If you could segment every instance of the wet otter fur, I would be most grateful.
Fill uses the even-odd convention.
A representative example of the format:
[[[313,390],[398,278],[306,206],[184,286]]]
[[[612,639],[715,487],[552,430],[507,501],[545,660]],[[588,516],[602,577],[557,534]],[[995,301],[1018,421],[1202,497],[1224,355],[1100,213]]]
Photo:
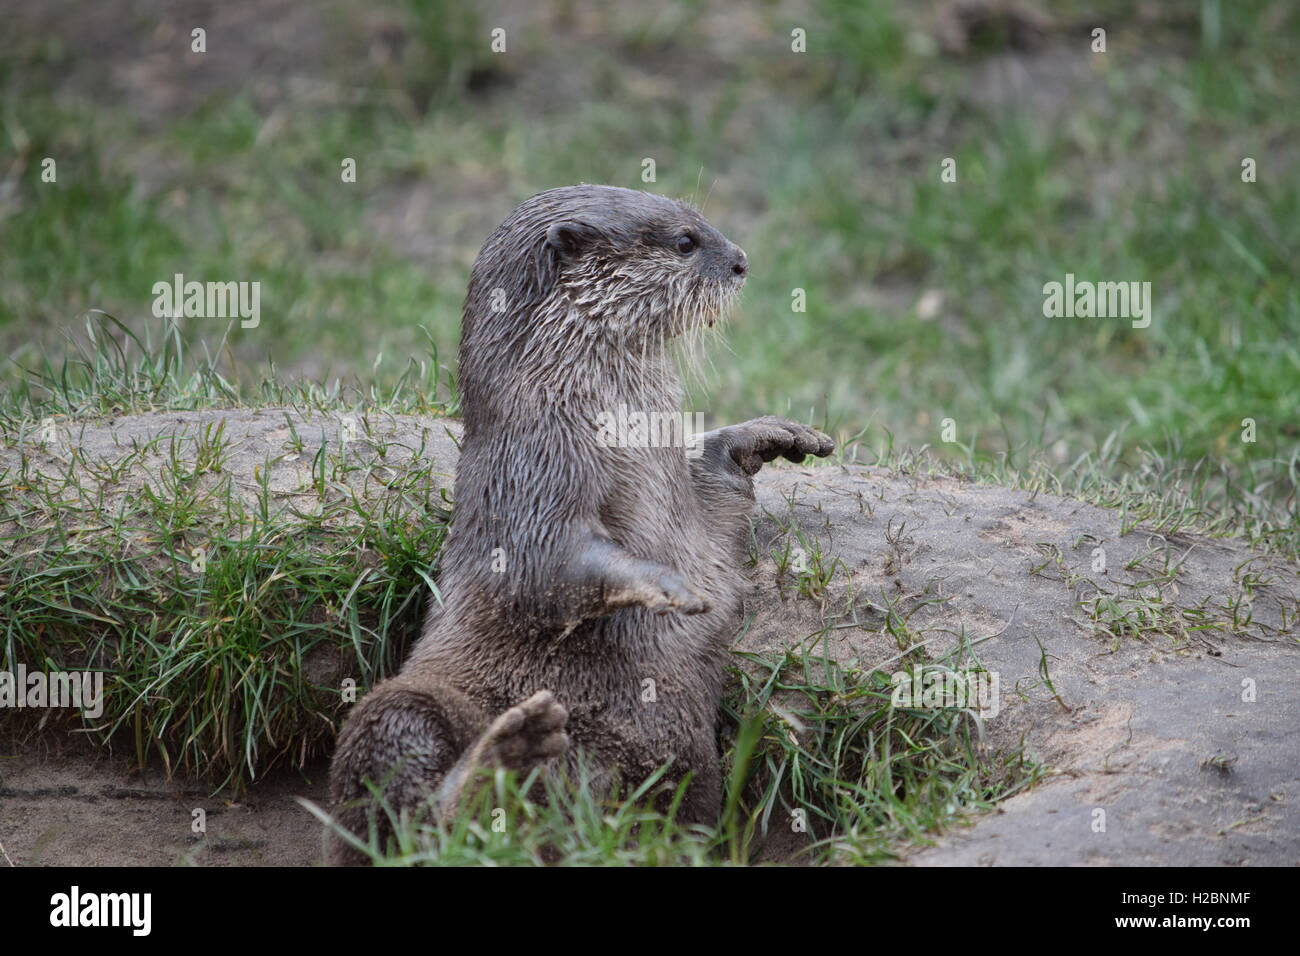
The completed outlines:
[[[717,321],[737,296],[749,271],[745,254],[688,205],[662,196],[607,186],[582,185],[545,191],[520,204],[487,240],[473,266],[464,311],[459,361],[464,427],[452,526],[440,556],[442,605],[431,607],[421,636],[400,674],[379,684],[352,710],[340,734],[330,774],[335,820],[365,840],[374,825],[385,840],[386,815],[369,807],[367,780],[375,782],[394,811],[431,806],[445,819],[452,815],[479,767],[503,767],[523,772],[543,764],[575,772],[580,754],[602,787],[617,778],[634,785],[671,760],[670,784],[692,775],[678,819],[715,824],[722,792],[717,723],[728,644],[738,624],[745,584],[739,562],[754,498],[751,476],[768,460],[830,454],[832,439],[804,425],[769,417],[704,433],[701,453],[689,457],[683,446],[617,447],[601,438],[597,415],[618,409],[678,415],[683,395],[667,340]],[[326,857],[334,864],[365,863],[366,856],[331,832]]]

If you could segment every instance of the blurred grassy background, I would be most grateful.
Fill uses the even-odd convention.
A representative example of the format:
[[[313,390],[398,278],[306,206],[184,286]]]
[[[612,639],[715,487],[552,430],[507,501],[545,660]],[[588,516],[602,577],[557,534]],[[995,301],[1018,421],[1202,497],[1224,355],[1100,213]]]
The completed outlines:
[[[231,379],[303,376],[385,384],[433,345],[452,362],[467,271],[483,238],[516,202],[544,188],[586,180],[693,197],[717,226],[747,249],[753,270],[742,308],[690,405],[727,420],[783,412],[851,434],[867,427],[956,458],[1041,455],[1065,469],[1081,458],[1132,468],[1143,444],[1167,458],[1224,462],[1230,481],[1293,512],[1300,445],[1300,296],[1294,278],[1300,234],[1296,107],[1300,12],[1290,0],[884,2],[875,0],[733,3],[550,0],[358,2],[4,2],[0,66],[0,344],[7,356],[0,385],[14,391],[41,353],[59,355],[84,329],[86,309],[104,309],[135,330],[151,326],[152,283],[172,277],[262,282],[262,325],[248,331],[216,319],[185,319],[191,344],[218,351]],[[1116,319],[1044,319],[1042,286],[1070,272],[1082,279],[1151,281],[1156,315],[1147,330]],[[207,54],[190,53],[190,29],[207,29]],[[41,183],[42,158],[57,159],[58,182]],[[939,181],[943,158],[957,159],[958,182]],[[1107,29],[1107,53],[1090,51],[1092,28]],[[342,158],[356,158],[358,182],[341,182]],[[940,443],[942,419],[955,419],[958,443]],[[1257,160],[1258,182],[1241,182],[1242,158]],[[807,53],[791,53],[792,29],[807,30]],[[507,53],[487,47],[494,27],[506,29]],[[807,290],[807,312],[791,312],[791,289]],[[656,160],[658,182],[639,181],[644,157]],[[1242,418],[1257,420],[1257,443],[1241,441]]]

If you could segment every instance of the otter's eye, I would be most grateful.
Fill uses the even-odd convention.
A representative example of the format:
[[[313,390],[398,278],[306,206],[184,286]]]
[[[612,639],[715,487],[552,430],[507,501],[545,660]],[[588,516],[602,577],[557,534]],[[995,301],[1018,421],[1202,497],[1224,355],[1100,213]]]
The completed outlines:
[[[677,251],[683,255],[687,255],[694,251],[697,247],[697,243],[695,239],[688,234],[684,234],[676,239],[675,244]]]

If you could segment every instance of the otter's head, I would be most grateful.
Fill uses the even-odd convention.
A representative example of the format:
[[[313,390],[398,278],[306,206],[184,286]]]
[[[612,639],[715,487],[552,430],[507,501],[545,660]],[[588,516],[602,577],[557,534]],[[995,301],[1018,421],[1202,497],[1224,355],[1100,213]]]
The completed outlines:
[[[746,254],[685,203],[654,194],[608,186],[584,185],[548,190],[520,204],[486,242],[474,266],[466,308],[465,342],[487,311],[492,313],[490,338],[503,345],[509,338],[536,348],[544,341],[586,336],[615,341],[662,341],[717,321],[740,292],[748,271]]]

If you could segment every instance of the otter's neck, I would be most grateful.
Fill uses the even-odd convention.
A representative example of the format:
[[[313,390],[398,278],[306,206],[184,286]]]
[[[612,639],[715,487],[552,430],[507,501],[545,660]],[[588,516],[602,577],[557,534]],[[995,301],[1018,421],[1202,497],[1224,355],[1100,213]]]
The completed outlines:
[[[600,333],[598,324],[589,321],[587,334],[573,331],[563,340],[535,335],[499,361],[462,364],[463,412],[468,426],[543,417],[589,421],[596,413],[614,411],[620,404],[633,411],[658,412],[679,410],[683,395],[676,364],[659,341],[614,338]]]

